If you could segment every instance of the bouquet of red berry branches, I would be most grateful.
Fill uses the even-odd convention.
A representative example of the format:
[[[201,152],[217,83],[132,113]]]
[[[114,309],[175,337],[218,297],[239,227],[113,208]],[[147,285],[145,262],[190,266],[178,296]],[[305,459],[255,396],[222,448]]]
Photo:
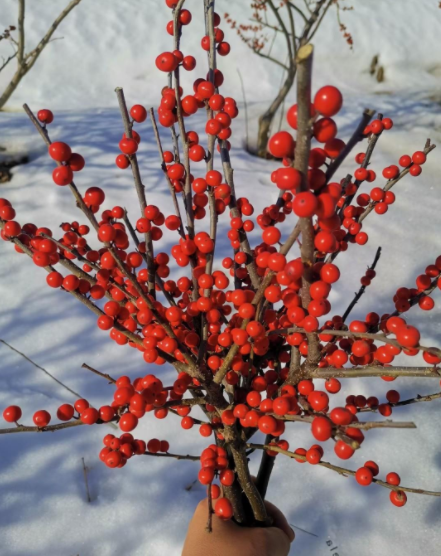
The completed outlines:
[[[392,505],[405,505],[408,492],[437,496],[441,494],[403,486],[396,471],[380,479],[378,464],[368,459],[363,467],[353,470],[328,463],[321,443],[331,439],[336,457],[348,461],[357,449],[364,449],[365,432],[373,428],[412,428],[414,423],[367,419],[373,411],[390,418],[394,407],[441,398],[440,392],[401,401],[398,390],[389,389],[383,402],[373,396],[349,395],[344,406],[336,406],[331,398],[341,390],[341,381],[357,377],[381,377],[385,382],[407,377],[440,378],[441,349],[420,344],[420,333],[404,315],[415,306],[427,311],[435,306],[431,295],[441,284],[441,257],[435,253],[413,288],[399,287],[390,313],[370,312],[363,321],[349,319],[352,309],[376,275],[380,248],[343,314],[335,314],[327,297],[342,282],[337,259],[368,242],[366,219],[372,212],[383,216],[395,202],[394,186],[401,180],[419,176],[433,146],[429,139],[424,147],[383,169],[380,177],[369,167],[377,141],[394,125],[391,119],[366,109],[348,141],[341,140],[333,117],[342,109],[343,97],[336,87],[328,85],[311,94],[313,47],[307,43],[297,50],[297,101],[285,115],[292,131],[279,131],[269,139],[268,152],[281,164],[270,176],[275,188],[267,207],[255,217],[251,200],[237,195],[230,156],[231,122],[239,114],[236,100],[223,94],[223,75],[217,61],[230,53],[213,1],[204,0],[205,35],[200,44],[207,53],[208,70],[195,79],[192,92],[181,89],[180,72],[196,70],[196,58],[181,51],[181,37],[193,14],[183,8],[185,0],[165,0],[173,15],[166,28],[171,37],[170,51],[159,54],[155,62],[165,81],[158,110],[137,104],[128,109],[122,88],[116,89],[124,129],[115,165],[132,173],[139,204],[139,218],[131,222],[124,208],[110,204],[103,189],[97,186],[81,192],[81,174],[76,186],[73,176],[84,169],[85,159],[64,142],[51,142],[48,127],[55,117],[49,109],[40,110],[36,117],[26,104],[25,110],[56,164],[52,175],[55,185],[70,189],[83,220],[61,224],[62,234],[30,223],[20,224],[10,201],[0,198],[0,236],[47,273],[47,285],[73,296],[95,315],[97,326],[119,345],[139,351],[139,378],[115,377],[86,366],[115,387],[107,405],[95,408],[91,399],[61,405],[53,416],[44,408],[34,413],[34,426],[22,424],[22,409],[14,404],[3,410],[4,420],[16,426],[0,429],[0,433],[39,432],[115,422],[122,434],[105,434],[99,457],[108,468],[123,468],[133,456],[159,456],[200,461],[199,481],[207,487],[209,503],[208,530],[212,513],[248,526],[269,524],[264,498],[276,458],[287,457],[351,476],[362,486],[373,484],[389,489]],[[146,121],[155,137],[164,180],[169,188],[172,204],[162,208],[149,203],[136,156],[141,136],[134,128]],[[198,433],[207,439],[207,447],[199,455],[176,455],[165,440],[135,438],[139,419],[169,419],[192,435]],[[291,422],[302,423],[311,431],[311,446],[291,448],[283,436]],[[216,247],[226,242],[218,233],[219,218],[227,223],[232,256],[216,259]],[[363,151],[356,154],[353,175],[335,177],[342,164],[361,142]],[[397,355],[413,356],[421,352],[425,367],[393,365]],[[192,116],[202,110],[206,115],[205,140],[191,129]],[[250,453],[262,452],[258,478],[252,481],[249,468]],[[167,253],[160,247],[164,226],[175,233],[175,243]],[[163,384],[160,367],[172,364],[177,373],[174,384]],[[161,135],[168,134],[174,149],[163,150]],[[358,192],[361,186],[376,181],[369,193]],[[259,431],[265,435],[263,443],[252,442]],[[290,234],[282,233],[280,223],[289,223]]]

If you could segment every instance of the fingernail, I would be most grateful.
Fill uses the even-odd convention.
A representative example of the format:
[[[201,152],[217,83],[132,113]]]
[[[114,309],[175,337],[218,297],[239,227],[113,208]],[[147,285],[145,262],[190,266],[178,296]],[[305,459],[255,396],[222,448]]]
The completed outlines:
[[[291,543],[295,538],[295,533],[292,527],[290,527],[291,533],[292,533],[291,538]]]

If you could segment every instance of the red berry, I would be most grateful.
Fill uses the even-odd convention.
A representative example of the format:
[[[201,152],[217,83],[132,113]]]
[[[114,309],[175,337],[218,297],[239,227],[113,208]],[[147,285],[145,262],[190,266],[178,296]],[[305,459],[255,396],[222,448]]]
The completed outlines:
[[[175,70],[178,64],[178,61],[174,54],[170,52],[165,52],[157,57],[155,62],[158,69],[165,72],[171,72]]]
[[[235,478],[234,472],[229,469],[225,469],[220,472],[219,479],[222,485],[227,486],[232,486],[234,482]]]
[[[63,404],[58,408],[57,413],[57,418],[62,421],[68,421],[73,418],[74,412],[74,407],[70,404]]]
[[[52,111],[51,111],[47,109],[43,109],[38,111],[37,116],[40,122],[44,123],[44,124],[48,125],[53,122],[54,117]]]
[[[399,162],[400,166],[405,167],[411,166],[410,165],[412,161],[411,157],[407,155],[404,155],[400,157]]]
[[[22,416],[22,411],[20,407],[19,406],[11,405],[13,406],[8,406],[3,412],[3,417],[6,422],[13,423],[18,421]]]
[[[214,509],[216,516],[224,520],[230,520],[233,516],[233,509],[230,502],[227,498],[219,498],[216,502]]]
[[[138,104],[131,107],[130,114],[131,116],[136,122],[141,123],[145,121],[147,117],[147,112],[144,106]]]
[[[52,175],[53,180],[56,185],[61,186],[65,186],[70,184],[73,180],[73,173],[72,169],[68,166],[59,166],[53,170]]]
[[[356,480],[359,484],[363,486],[367,486],[371,484],[373,479],[373,474],[371,470],[367,467],[362,467],[357,470],[357,471],[355,475]]]
[[[410,348],[418,346],[420,338],[420,334],[418,330],[413,326],[405,325],[396,330],[396,338],[399,344],[405,347],[410,347]]]
[[[334,446],[334,451],[337,456],[338,457],[345,460],[351,458],[354,453],[354,449],[343,441],[344,440],[338,440]]]
[[[48,153],[52,159],[58,162],[66,162],[70,159],[72,152],[70,146],[63,142],[55,142],[48,146]]]
[[[294,153],[295,142],[292,136],[289,132],[284,131],[280,131],[273,135],[270,139],[268,145],[268,150],[274,157],[279,158],[292,158]]]
[[[392,490],[390,493],[390,499],[392,503],[393,504],[398,507],[401,507],[405,505],[407,501],[407,496],[405,492]]]
[[[69,167],[75,172],[80,171],[84,168],[85,164],[85,160],[84,160],[83,156],[77,153],[72,153],[72,154],[69,160]]]
[[[343,102],[343,98],[341,92],[336,87],[332,86],[325,86],[318,90],[314,98],[314,105],[317,111],[325,116],[330,117],[338,113],[342,106]]]
[[[89,407],[82,412],[80,416],[80,419],[84,424],[91,425],[96,423],[99,417],[99,411],[94,408]]]
[[[426,159],[426,154],[422,151],[416,151],[412,156],[412,161],[416,164],[421,165],[425,163]]]
[[[292,203],[293,210],[297,217],[312,217],[316,212],[318,205],[318,201],[316,196],[311,192],[301,192],[296,195]]]
[[[33,416],[33,420],[36,426],[40,428],[46,427],[50,422],[51,420],[51,415],[45,410],[38,410]]]
[[[393,472],[391,472],[387,474],[386,478],[386,482],[394,486],[399,486],[401,481],[400,477],[397,473]]]
[[[136,416],[129,412],[130,413],[125,413],[121,418],[119,422],[119,426],[121,430],[125,432],[129,432],[135,429],[138,424],[138,419]]]
[[[320,416],[315,418],[312,422],[311,429],[313,435],[316,440],[321,441],[326,441],[331,437],[332,433],[332,423],[325,417]]]

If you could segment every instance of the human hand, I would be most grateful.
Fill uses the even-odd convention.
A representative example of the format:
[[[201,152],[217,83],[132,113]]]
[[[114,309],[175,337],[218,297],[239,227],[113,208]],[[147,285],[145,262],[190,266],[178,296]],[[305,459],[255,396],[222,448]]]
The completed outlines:
[[[212,521],[212,533],[207,532],[206,528],[208,513],[208,500],[206,499],[199,503],[189,526],[183,550],[182,556],[288,556],[291,544],[295,536],[294,532],[287,522],[282,512],[274,505],[265,501],[266,510],[273,520],[273,527],[242,527],[230,520],[225,522],[213,514]]]

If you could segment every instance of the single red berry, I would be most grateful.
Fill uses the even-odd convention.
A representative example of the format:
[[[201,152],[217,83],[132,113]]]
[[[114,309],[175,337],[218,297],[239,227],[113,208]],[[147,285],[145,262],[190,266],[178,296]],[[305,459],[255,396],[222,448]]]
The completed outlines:
[[[405,505],[407,501],[407,496],[405,492],[392,490],[390,493],[390,499],[393,505],[398,506],[396,507],[401,507]]]
[[[367,486],[371,484],[373,479],[373,474],[371,470],[367,467],[362,467],[357,470],[357,471],[355,475],[356,480],[359,484],[363,486]]]
[[[22,416],[22,411],[20,407],[15,405],[11,405],[13,406],[8,406],[3,412],[3,417],[6,422],[13,423],[18,421]]]
[[[370,469],[370,472],[371,470],[373,476],[377,476],[379,472],[379,468],[375,461],[368,461],[366,463],[365,461],[364,467]]]
[[[319,449],[312,447],[306,453],[306,459],[310,464],[315,465],[319,463],[321,459],[322,455],[321,451]]]
[[[121,418],[119,422],[119,426],[121,430],[125,432],[129,432],[135,429],[138,424],[138,419],[136,416],[129,412],[130,413],[125,413]]]
[[[314,105],[317,111],[325,116],[330,117],[338,113],[342,106],[343,102],[343,98],[341,92],[336,87],[332,86],[325,86],[318,90],[314,98]]]
[[[422,151],[416,151],[412,156],[412,161],[416,164],[421,165],[425,163],[426,159],[427,158],[425,153]]]
[[[315,439],[319,441],[326,441],[331,437],[332,433],[332,423],[325,417],[318,416],[313,419],[311,427],[311,431]]]
[[[422,171],[422,170],[421,166],[417,164],[413,164],[410,168],[409,171],[410,175],[414,177],[416,177],[420,175]]]
[[[56,185],[61,186],[65,186],[70,184],[73,180],[73,173],[72,169],[68,166],[59,166],[53,170],[52,175],[53,180]]]
[[[136,123],[141,123],[145,121],[147,117],[147,112],[144,106],[138,104],[131,107],[130,114],[134,121],[138,122]]]
[[[38,410],[33,416],[33,420],[36,426],[40,428],[46,427],[50,422],[51,420],[51,415],[45,410]]]
[[[52,111],[51,111],[47,109],[42,109],[38,111],[37,116],[40,122],[44,123],[44,124],[48,125],[53,122],[54,117]]]
[[[48,148],[48,153],[52,159],[58,162],[66,162],[70,159],[72,152],[70,146],[63,142],[53,142]]]
[[[411,348],[418,346],[420,338],[420,334],[418,330],[413,326],[405,325],[396,330],[396,338],[399,344],[405,347]]]
[[[67,404],[67,403],[60,406],[57,411],[57,418],[62,421],[68,421],[73,418],[74,412],[74,408],[71,404]]]
[[[268,150],[274,157],[279,158],[292,158],[294,153],[295,144],[294,140],[292,136],[289,132],[284,131],[280,131],[273,135],[270,139],[268,145]]]
[[[345,460],[351,458],[354,453],[354,449],[343,441],[344,440],[339,440],[335,443],[334,447],[334,451],[337,456],[338,457]]]
[[[386,482],[394,486],[399,486],[401,481],[400,477],[397,473],[393,472],[391,472],[387,474],[386,478]]]
[[[115,468],[119,466],[122,463],[123,459],[123,455],[118,451],[112,451],[103,457],[105,457],[105,461],[104,459],[106,465],[111,468]]]
[[[94,408],[89,407],[82,412],[80,416],[80,419],[84,424],[91,425],[96,423],[99,417],[99,411]]]
[[[230,502],[227,498],[219,498],[216,502],[214,509],[216,516],[224,520],[230,520],[233,516],[233,510],[232,506]]]

